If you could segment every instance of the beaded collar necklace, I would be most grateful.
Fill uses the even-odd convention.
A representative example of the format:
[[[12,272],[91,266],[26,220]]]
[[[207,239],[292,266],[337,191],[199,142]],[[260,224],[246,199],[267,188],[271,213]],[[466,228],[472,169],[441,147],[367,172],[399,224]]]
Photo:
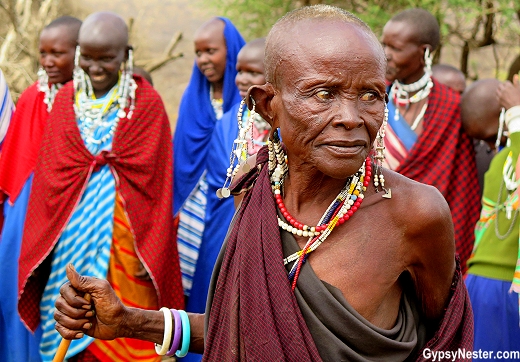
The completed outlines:
[[[50,112],[52,108],[55,97],[59,89],[61,88],[62,84],[49,84],[48,80],[48,76],[46,72],[43,68],[40,68],[37,73],[38,81],[38,91],[44,93],[44,102],[47,106],[47,111]]]
[[[394,100],[395,104],[399,106],[404,106],[408,107],[411,103],[416,103],[426,98],[429,94],[433,85],[431,78],[431,74],[429,71],[425,71],[424,75],[417,81],[413,83],[409,84],[404,84],[395,79],[390,91],[390,98]],[[418,92],[411,97],[410,98],[409,94],[414,92]]]
[[[302,265],[307,260],[308,254],[317,249],[326,239],[335,227],[341,225],[348,220],[359,208],[364,198],[364,192],[369,183],[372,172],[371,160],[368,156],[358,172],[348,179],[345,186],[327,209],[321,218],[317,226],[309,226],[301,223],[292,217],[283,203],[282,190],[283,183],[288,171],[287,165],[278,139],[277,132],[274,132],[274,141],[268,143],[269,151],[269,165],[272,190],[280,213],[282,214],[285,221],[278,217],[278,223],[281,228],[299,236],[309,237],[308,241],[303,249],[289,256],[284,259],[284,265],[295,261],[288,276],[292,283],[292,291],[296,288],[297,281]]]

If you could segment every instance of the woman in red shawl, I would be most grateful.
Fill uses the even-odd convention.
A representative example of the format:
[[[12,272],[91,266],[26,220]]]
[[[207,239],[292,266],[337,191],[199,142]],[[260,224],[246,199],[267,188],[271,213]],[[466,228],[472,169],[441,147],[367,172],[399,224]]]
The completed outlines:
[[[173,237],[172,202],[172,162],[170,126],[161,98],[148,82],[137,76],[133,77],[131,49],[128,44],[128,29],[122,18],[113,13],[101,12],[87,16],[80,30],[73,83],[64,86],[56,97],[39,153],[26,219],[19,265],[19,314],[32,331],[40,325],[43,331],[40,352],[42,359],[49,360],[55,353],[61,338],[55,330],[52,317],[54,301],[59,296],[59,286],[66,281],[65,265],[72,260],[84,273],[108,280],[126,305],[154,310],[160,305],[183,307],[183,301],[177,250]],[[158,361],[152,344],[134,340],[104,341],[90,339],[72,342],[67,356],[68,360]]]
[[[479,217],[480,203],[478,177],[473,143],[470,137],[463,132],[460,116],[460,95],[449,87],[431,78],[431,68],[432,54],[439,44],[440,32],[438,23],[434,16],[425,9],[407,9],[394,16],[385,26],[383,30],[382,41],[388,63],[386,73],[386,80],[392,83],[389,92],[389,115],[387,135],[385,142],[387,156],[384,166],[416,181],[435,186],[445,198],[451,210],[455,231],[456,250],[460,257],[463,273],[466,269],[466,262],[471,253],[474,240],[474,227]]]

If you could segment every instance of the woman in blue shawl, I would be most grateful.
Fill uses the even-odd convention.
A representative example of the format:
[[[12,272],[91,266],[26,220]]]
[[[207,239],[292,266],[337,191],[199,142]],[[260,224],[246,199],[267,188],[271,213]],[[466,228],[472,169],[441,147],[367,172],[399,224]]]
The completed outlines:
[[[245,41],[235,27],[228,19],[219,17],[209,20],[197,30],[194,41],[196,57],[190,82],[181,101],[173,144],[174,158],[174,215],[179,215],[178,243],[185,294],[189,296],[204,227],[207,188],[206,175],[209,145],[217,120],[235,104],[241,100],[235,81],[237,56]]]

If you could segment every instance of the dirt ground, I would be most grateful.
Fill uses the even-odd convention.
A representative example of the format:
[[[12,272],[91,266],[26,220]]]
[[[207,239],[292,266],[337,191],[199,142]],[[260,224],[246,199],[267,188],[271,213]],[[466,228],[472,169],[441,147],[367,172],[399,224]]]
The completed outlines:
[[[183,57],[170,62],[162,68],[152,73],[153,82],[155,87],[162,97],[168,113],[173,131],[175,124],[179,103],[183,92],[188,83],[191,73],[194,59],[193,48],[193,35],[195,31],[202,23],[210,18],[219,14],[211,13],[204,8],[201,0],[114,0],[110,1],[102,0],[83,0],[79,6],[76,2],[70,5],[73,14],[83,19],[90,13],[98,11],[113,11],[121,15],[125,20],[134,19],[131,42],[135,50],[134,54],[137,61],[161,56],[174,34],[178,31],[182,31],[183,37],[175,50],[183,53]]]

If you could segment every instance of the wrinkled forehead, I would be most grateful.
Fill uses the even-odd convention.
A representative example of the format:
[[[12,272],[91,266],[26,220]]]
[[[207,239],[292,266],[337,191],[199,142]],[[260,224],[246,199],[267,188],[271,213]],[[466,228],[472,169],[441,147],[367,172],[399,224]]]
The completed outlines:
[[[342,67],[346,72],[356,69],[366,71],[374,77],[384,79],[386,68],[386,58],[379,42],[373,33],[368,29],[356,23],[339,20],[323,19],[308,19],[300,21],[290,28],[284,30],[276,40],[279,44],[275,47],[278,53],[278,59],[273,59],[276,63],[275,77],[303,76],[307,73],[330,75],[331,71],[336,71]],[[277,83],[281,83],[279,78]]]

